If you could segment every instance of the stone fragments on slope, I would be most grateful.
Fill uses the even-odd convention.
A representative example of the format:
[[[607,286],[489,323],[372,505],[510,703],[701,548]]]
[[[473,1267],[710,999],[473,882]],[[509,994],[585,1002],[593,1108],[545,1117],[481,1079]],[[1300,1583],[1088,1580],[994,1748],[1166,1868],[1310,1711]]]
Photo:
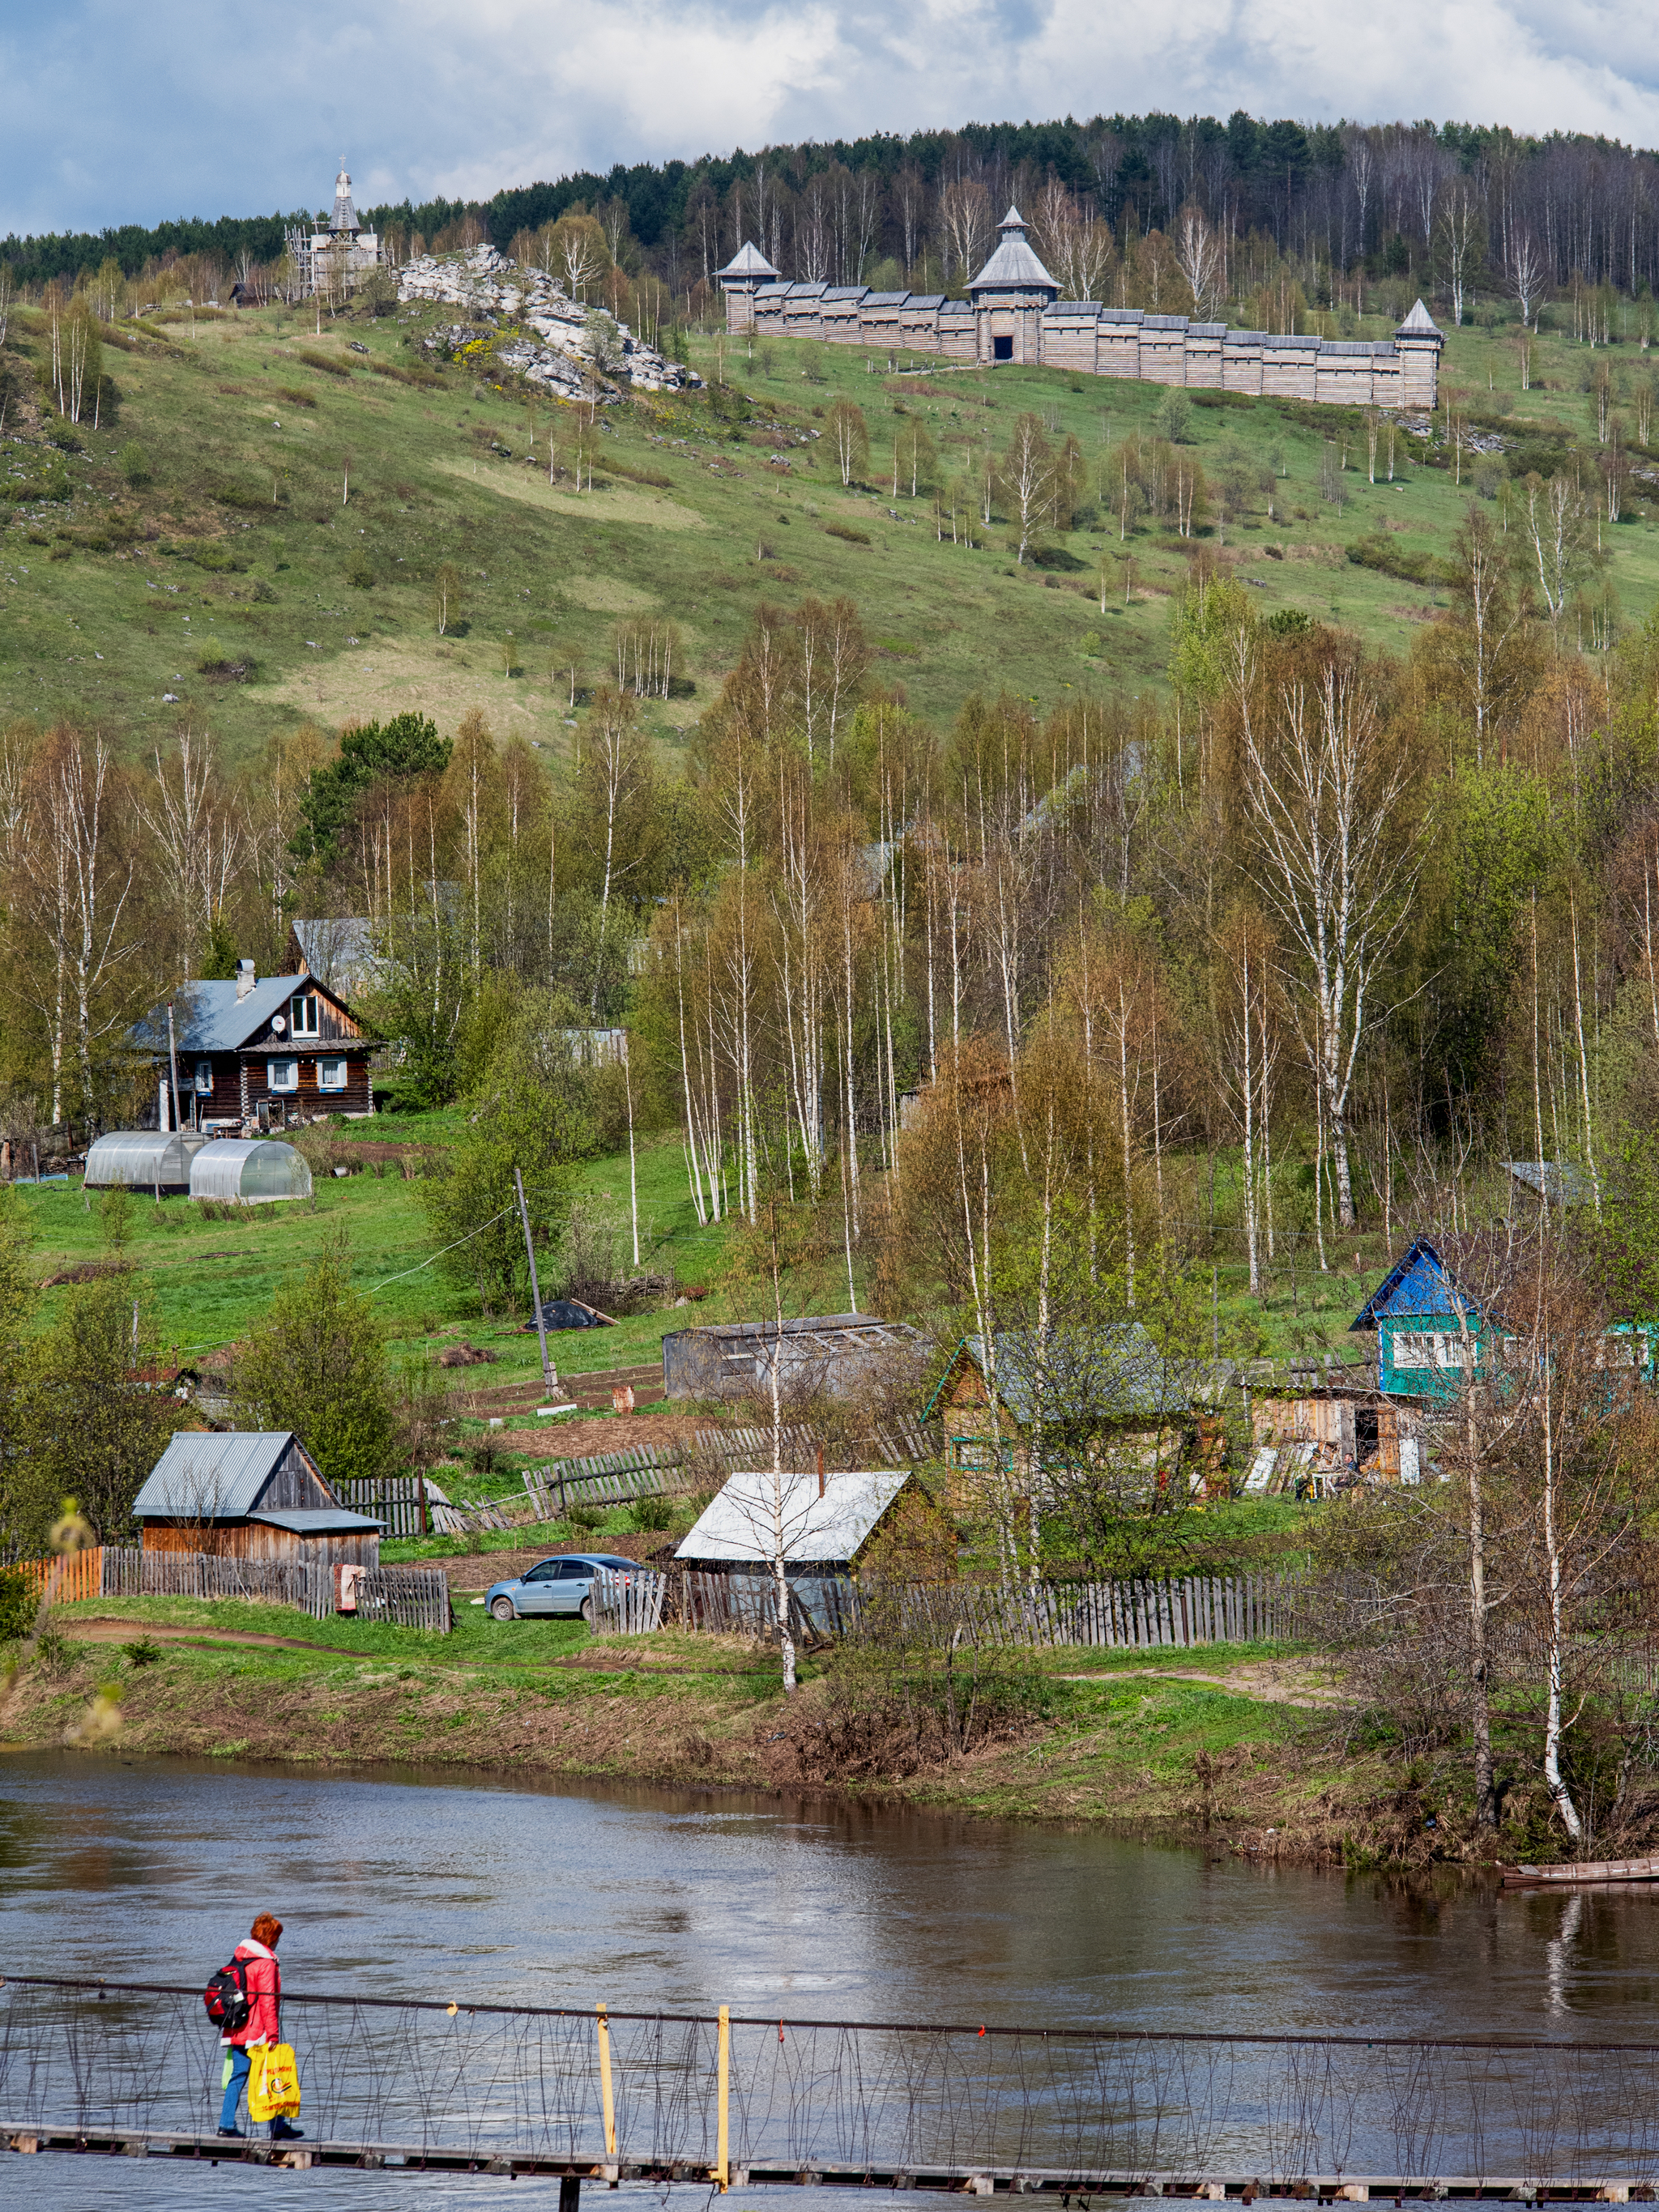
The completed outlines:
[[[453,305],[476,320],[440,326],[424,342],[432,349],[452,355],[480,338],[507,338],[495,346],[497,362],[564,398],[591,397],[586,345],[587,308],[574,303],[544,271],[523,269],[490,246],[482,246],[465,252],[414,259],[399,270],[399,301]],[[649,392],[696,387],[702,380],[643,343],[623,325],[617,325],[620,368],[601,383],[600,399],[616,399],[621,392],[604,389],[605,383]]]

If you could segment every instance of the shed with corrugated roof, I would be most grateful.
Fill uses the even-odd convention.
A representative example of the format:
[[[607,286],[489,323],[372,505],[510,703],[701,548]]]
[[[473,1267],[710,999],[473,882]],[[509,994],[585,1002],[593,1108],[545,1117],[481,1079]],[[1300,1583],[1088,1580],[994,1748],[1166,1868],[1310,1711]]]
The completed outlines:
[[[230,1556],[376,1567],[381,1522],[347,1507],[326,1481],[294,1431],[234,1431],[176,1434],[140,1490],[132,1507],[146,1552],[210,1553]]]

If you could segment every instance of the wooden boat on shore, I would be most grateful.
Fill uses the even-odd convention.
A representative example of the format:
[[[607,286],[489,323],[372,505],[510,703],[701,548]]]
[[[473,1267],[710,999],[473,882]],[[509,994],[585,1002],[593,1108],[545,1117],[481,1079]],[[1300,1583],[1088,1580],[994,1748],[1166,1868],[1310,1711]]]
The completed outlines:
[[[1659,1882],[1659,1854],[1632,1858],[1544,1867],[1523,1865],[1504,1869],[1502,1881],[1504,1887],[1527,1888],[1595,1883],[1629,1883]]]

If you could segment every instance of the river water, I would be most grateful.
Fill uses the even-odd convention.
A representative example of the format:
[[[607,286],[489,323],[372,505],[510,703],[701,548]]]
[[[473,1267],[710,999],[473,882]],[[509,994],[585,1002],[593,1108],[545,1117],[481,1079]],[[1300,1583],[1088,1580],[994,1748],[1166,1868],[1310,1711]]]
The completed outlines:
[[[1559,2040],[1659,2039],[1659,1896],[1508,1894],[1452,1877],[1414,1884],[1138,1846],[1097,1835],[769,1798],[711,1797],[640,1787],[541,1787],[416,1774],[321,1776],[204,1763],[15,1753],[0,1760],[0,1971],[200,1984],[263,1908],[285,1921],[282,1954],[287,1989],[634,2011],[733,2011],[770,2017],[1419,2036],[1541,2033]],[[544,2185],[433,2176],[191,2171],[52,2156],[27,2169],[33,2202],[49,2208],[248,2203],[299,2190],[307,2206],[487,2205],[541,2197]],[[810,2194],[769,2192],[781,2212],[809,2212]]]

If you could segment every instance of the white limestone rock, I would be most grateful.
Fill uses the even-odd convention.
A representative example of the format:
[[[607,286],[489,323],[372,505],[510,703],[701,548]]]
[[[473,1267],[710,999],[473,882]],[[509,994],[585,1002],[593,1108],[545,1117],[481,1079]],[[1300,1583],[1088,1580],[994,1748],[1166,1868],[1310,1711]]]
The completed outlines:
[[[446,304],[464,309],[469,317],[486,319],[483,329],[466,323],[440,326],[425,341],[434,349],[453,354],[470,340],[504,326],[517,333],[496,354],[502,365],[562,398],[588,396],[586,307],[571,301],[545,272],[522,269],[490,246],[480,246],[464,252],[412,260],[398,272],[399,302]],[[620,366],[610,384],[635,390],[660,391],[700,387],[701,379],[639,340],[624,325],[617,325]],[[622,392],[601,387],[599,398],[614,401]]]

